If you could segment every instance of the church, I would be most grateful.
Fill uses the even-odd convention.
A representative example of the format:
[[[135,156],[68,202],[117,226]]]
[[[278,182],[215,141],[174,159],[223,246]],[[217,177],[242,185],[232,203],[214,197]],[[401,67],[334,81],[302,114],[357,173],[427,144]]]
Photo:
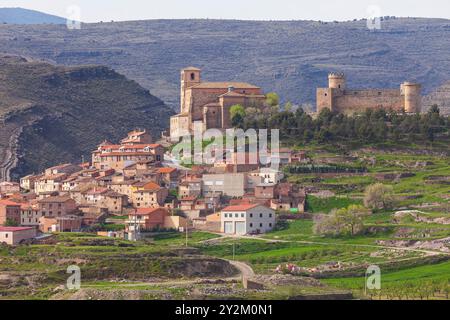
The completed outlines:
[[[202,82],[201,77],[201,70],[195,67],[191,67],[181,70],[181,83],[180,102],[181,108],[180,113],[170,118],[170,135],[171,141],[176,142],[181,137],[193,133],[194,123],[201,123],[203,131],[213,128],[224,130],[232,127],[231,123],[230,110],[232,106],[237,104],[241,105],[245,108],[250,107],[254,107],[258,108],[263,106],[266,98],[260,87],[244,82]]]

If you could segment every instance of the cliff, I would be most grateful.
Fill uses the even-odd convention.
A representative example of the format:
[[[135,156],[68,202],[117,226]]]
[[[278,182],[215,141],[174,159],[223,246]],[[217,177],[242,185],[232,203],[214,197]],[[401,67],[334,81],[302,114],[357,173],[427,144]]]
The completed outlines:
[[[137,127],[149,129],[156,138],[167,126],[171,112],[161,100],[155,97],[136,83],[107,67],[95,66],[63,67],[37,61],[32,61],[14,56],[0,56],[0,179],[14,178],[33,172],[37,172],[49,166],[63,162],[81,161],[82,154],[86,160],[90,160],[90,153],[102,139],[117,141],[131,129]]]

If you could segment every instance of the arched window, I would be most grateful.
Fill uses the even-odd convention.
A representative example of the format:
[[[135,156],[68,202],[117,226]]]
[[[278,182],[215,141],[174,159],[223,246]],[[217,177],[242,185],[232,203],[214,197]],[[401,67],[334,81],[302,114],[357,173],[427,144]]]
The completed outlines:
[[[190,76],[191,80],[195,80],[195,73],[191,73]]]

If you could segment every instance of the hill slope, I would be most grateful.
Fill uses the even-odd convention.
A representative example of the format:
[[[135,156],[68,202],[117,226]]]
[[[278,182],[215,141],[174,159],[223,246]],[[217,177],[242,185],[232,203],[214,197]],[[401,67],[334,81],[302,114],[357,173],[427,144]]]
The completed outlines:
[[[214,20],[159,20],[89,24],[84,24],[81,30],[69,30],[64,26],[14,26],[10,25],[0,26],[0,51],[9,52],[45,59],[60,64],[75,65],[88,63],[106,65],[135,80],[161,98],[170,106],[178,110],[179,84],[179,69],[192,65],[203,68],[203,78],[214,81],[225,80],[243,80],[262,86],[265,91],[278,91],[283,99],[298,103],[310,102],[315,104],[315,87],[327,85],[327,72],[338,70],[347,72],[349,87],[390,87],[397,88],[405,80],[416,80],[424,83],[424,92],[428,93],[449,79],[450,67],[450,42],[444,40],[450,38],[450,21],[441,19],[392,18],[382,22],[382,30],[368,31],[365,21],[326,23],[310,21],[291,21],[277,22]]]
[[[20,8],[0,8],[0,23],[15,24],[66,24],[66,19],[61,17],[44,13],[38,11]]]
[[[148,128],[156,138],[165,127],[171,112],[164,103],[134,82],[106,67],[95,66],[69,67],[56,66],[40,62],[29,62],[23,58],[2,56],[0,62],[0,180],[10,176],[15,177],[31,172],[37,172],[50,165],[68,161],[80,161],[83,154],[89,160],[90,153],[102,139],[118,140],[135,127]]]

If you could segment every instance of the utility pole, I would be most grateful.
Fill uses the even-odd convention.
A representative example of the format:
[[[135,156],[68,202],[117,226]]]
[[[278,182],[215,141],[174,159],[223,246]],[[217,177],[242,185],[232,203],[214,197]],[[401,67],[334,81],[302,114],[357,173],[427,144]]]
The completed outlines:
[[[185,232],[185,246],[188,247],[188,220],[186,220],[185,229],[186,229]]]
[[[235,243],[233,240],[233,246],[232,244],[233,248],[232,255],[232,260],[235,260]]]

